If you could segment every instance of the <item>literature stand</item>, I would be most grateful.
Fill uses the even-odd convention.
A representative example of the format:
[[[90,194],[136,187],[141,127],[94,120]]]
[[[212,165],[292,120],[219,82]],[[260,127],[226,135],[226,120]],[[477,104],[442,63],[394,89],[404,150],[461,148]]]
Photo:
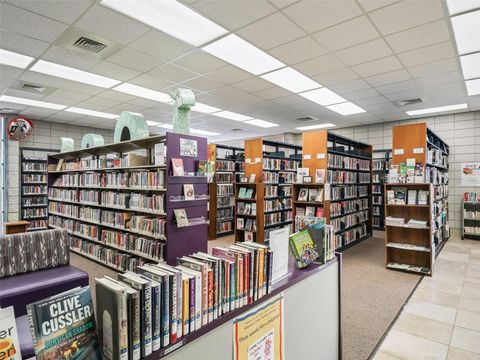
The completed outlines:
[[[467,238],[480,239],[480,193],[466,192],[462,199],[462,217],[461,221],[462,225],[462,239]]]
[[[372,182],[372,213],[373,229],[384,231],[385,229],[385,224],[384,220],[385,216],[384,205],[384,185],[387,181],[390,164],[391,154],[391,149],[379,149],[373,151],[372,171],[373,175]]]
[[[20,164],[20,173],[21,195],[20,208],[21,220],[28,221],[27,231],[35,231],[47,229],[48,210],[47,197],[47,154],[56,153],[60,150],[53,149],[21,147],[20,152],[21,163]]]
[[[302,145],[303,151],[302,168],[307,169],[312,181],[310,184],[298,183],[294,184],[294,218],[298,218],[298,207],[315,206],[315,214],[323,205],[323,216],[328,224],[333,225],[336,231],[336,251],[342,251],[372,236],[371,195],[372,167],[372,146],[323,130],[303,133]],[[303,188],[313,188],[323,189],[322,203],[299,200],[298,195]],[[321,181],[317,183],[318,177],[322,177]]]
[[[385,185],[386,268],[432,276],[435,259],[443,247],[449,236],[448,211],[448,162],[449,146],[427,127],[426,123],[412,124],[393,126],[392,153],[392,158],[389,176],[389,183]],[[412,224],[412,219],[427,225]],[[421,192],[426,195],[421,197]]]
[[[239,222],[247,224],[248,219],[253,220],[255,231],[253,231],[253,241],[261,243],[269,240],[269,231],[289,225],[292,230],[292,208],[293,180],[301,159],[301,146],[266,140],[259,138],[245,141],[245,175],[249,181],[254,176],[254,183],[236,183],[236,241],[245,241],[246,232],[251,231],[239,228]],[[239,207],[248,202],[256,203],[256,215],[239,213]],[[242,188],[255,190],[255,199],[239,198]]]
[[[217,237],[230,235],[234,233],[235,185],[238,165],[242,164],[242,155],[244,150],[240,148],[216,144],[208,144],[208,160],[213,172],[209,186],[209,226],[208,228],[209,240],[217,239]]]

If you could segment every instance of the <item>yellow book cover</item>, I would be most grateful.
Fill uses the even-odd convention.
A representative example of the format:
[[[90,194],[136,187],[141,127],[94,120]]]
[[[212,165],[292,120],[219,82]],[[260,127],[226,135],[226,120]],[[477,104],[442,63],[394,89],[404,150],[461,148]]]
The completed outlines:
[[[183,336],[187,335],[189,332],[189,320],[190,312],[189,301],[190,293],[189,280],[188,276],[187,276],[183,274],[182,283],[182,297],[183,301],[182,312],[182,330]]]

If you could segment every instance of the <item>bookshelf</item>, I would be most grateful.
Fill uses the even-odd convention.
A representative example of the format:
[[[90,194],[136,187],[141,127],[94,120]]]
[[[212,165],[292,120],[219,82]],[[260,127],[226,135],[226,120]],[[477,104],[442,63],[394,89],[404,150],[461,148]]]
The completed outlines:
[[[373,150],[372,169],[373,176],[372,179],[372,229],[385,231],[385,224],[384,220],[385,216],[384,201],[384,184],[387,182],[391,156],[391,149],[379,149]]]
[[[386,268],[431,276],[433,275],[435,259],[449,237],[448,208],[448,163],[449,149],[448,145],[423,123],[394,126],[392,130],[392,157],[389,175],[389,183],[385,185]]]
[[[301,161],[301,146],[257,138],[245,141],[245,175],[250,183],[236,183],[236,199],[235,216],[236,226],[235,235],[236,241],[245,241],[246,235],[252,235],[253,241],[261,243],[268,241],[270,231],[287,226],[293,229],[292,205],[293,183],[296,171]],[[247,202],[256,203],[256,214],[244,214],[238,210]],[[249,188],[253,191],[255,199],[242,199],[240,195],[243,187],[246,192]],[[242,223],[246,224],[249,219],[255,229],[251,234],[245,232],[250,230],[241,229],[238,225]],[[252,176],[255,176],[254,182],[250,182]]]
[[[235,184],[237,181],[237,177],[239,165],[243,164],[242,158],[244,150],[240,148],[217,144],[208,144],[208,158],[209,166],[213,171],[209,185],[209,229],[208,227],[209,240],[217,239],[217,237],[230,235],[234,233],[235,223],[234,211],[235,207]]]
[[[462,229],[462,239],[467,238],[480,239],[480,193],[471,192],[467,192],[463,194],[462,203],[462,217],[461,221]]]
[[[28,221],[27,231],[35,231],[47,229],[48,223],[47,182],[47,155],[53,153],[58,153],[56,149],[20,147],[20,173],[21,195],[20,208],[21,220]]]
[[[197,173],[199,162],[207,160],[207,143],[205,138],[171,133],[164,136],[156,136],[52,155],[48,156],[48,175],[49,227],[66,229],[70,236],[71,251],[118,271],[133,270],[139,265],[150,262],[165,262],[175,265],[176,258],[195,251],[207,251],[207,176]],[[197,156],[181,155],[181,145],[185,140],[197,142]],[[185,176],[173,176],[172,159],[182,159]],[[188,220],[188,226],[178,226],[175,214],[176,210],[184,211]],[[192,200],[185,199],[184,184],[193,187],[195,194]]]
[[[303,132],[302,141],[303,155],[301,171],[311,177],[312,183],[301,182],[297,182],[294,186],[294,218],[299,221],[304,221],[298,217],[300,204],[302,208],[308,206],[315,207],[315,214],[319,217],[323,216],[328,224],[335,228],[336,246],[337,251],[342,251],[372,236],[372,208],[371,204],[372,158],[372,146],[326,131],[328,130]],[[302,189],[317,188],[317,194],[323,190],[323,198],[316,201],[301,201],[298,197]]]

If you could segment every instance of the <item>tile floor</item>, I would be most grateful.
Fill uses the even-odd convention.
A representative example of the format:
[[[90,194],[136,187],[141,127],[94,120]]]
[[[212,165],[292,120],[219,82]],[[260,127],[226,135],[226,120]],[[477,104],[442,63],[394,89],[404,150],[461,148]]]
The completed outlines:
[[[433,277],[424,277],[393,326],[387,335],[373,359],[382,360],[480,360],[480,241],[470,240],[460,240],[458,236],[452,236],[439,255],[435,264]]]

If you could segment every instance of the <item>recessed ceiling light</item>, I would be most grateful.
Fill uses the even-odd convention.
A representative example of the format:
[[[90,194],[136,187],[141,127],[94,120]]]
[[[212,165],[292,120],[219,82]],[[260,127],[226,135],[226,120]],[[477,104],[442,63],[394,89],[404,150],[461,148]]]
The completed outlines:
[[[208,136],[217,136],[221,134],[213,132],[212,132],[199,129],[190,129],[190,132],[194,134]]]
[[[194,46],[199,46],[226,34],[227,30],[186,6],[175,0],[164,0],[160,1],[143,0],[129,1],[107,0],[102,0],[101,4],[113,9],[148,25]]]
[[[146,122],[148,126],[157,126],[161,125],[161,123],[153,121],[151,121],[147,120]]]
[[[245,121],[245,123],[252,125],[258,126],[264,128],[269,128],[279,126],[278,124],[273,123],[266,121],[258,119],[255,119],[251,120]]]
[[[166,129],[173,130],[173,124],[162,124],[158,126],[164,128]]]
[[[287,66],[263,51],[234,34],[230,34],[202,48],[205,51],[221,59],[238,67],[255,75],[259,75],[268,72]]]
[[[454,15],[460,13],[473,10],[477,8],[480,8],[480,0],[447,0],[447,5],[449,12],[450,15]]]
[[[35,59],[32,57],[28,56],[9,51],[2,49],[0,49],[0,64],[24,69]]]
[[[465,82],[467,89],[468,95],[471,96],[476,95],[480,95],[480,79],[476,79],[474,80],[469,80]]]
[[[110,88],[120,83],[120,81],[99,75],[84,71],[54,63],[45,61],[44,60],[40,60],[32,66],[29,70],[53,76],[62,78],[87,84],[104,88]]]
[[[120,115],[102,112],[85,109],[81,108],[74,107],[70,107],[66,109],[65,110],[65,111],[75,113],[82,114],[90,116],[105,118],[110,119],[115,119],[119,117]]]
[[[0,101],[2,101],[12,103],[20,104],[37,107],[52,109],[58,110],[62,110],[66,108],[68,106],[58,104],[41,101],[34,100],[23,98],[5,95],[1,95],[0,97]]]
[[[152,90],[139,86],[128,83],[124,83],[112,89],[113,90],[132,95],[164,103],[168,103],[173,101],[169,95],[158,91]]]
[[[480,10],[452,17],[451,18],[452,25],[455,36],[457,47],[460,55],[475,52],[480,51]]]
[[[213,113],[212,115],[225,118],[236,121],[244,121],[252,119],[252,117],[250,117],[240,114],[234,112],[226,111],[220,111],[222,112]]]
[[[196,102],[194,106],[191,109],[192,111],[209,114],[212,113],[221,111],[223,109],[221,109],[211,106],[197,102]]]
[[[461,56],[460,57],[464,79],[469,79],[476,78],[480,77],[480,52],[477,53]]]
[[[263,77],[262,78],[279,86],[295,93],[309,90],[322,87],[323,86],[299,72],[289,67],[286,67],[260,76]]]
[[[324,106],[345,102],[348,101],[327,88],[318,89],[309,91],[297,94],[309,100]]]
[[[319,129],[331,127],[335,127],[337,125],[330,123],[324,123],[326,124],[321,124],[305,126],[301,127],[296,127],[297,130],[307,131],[308,130]]]
[[[447,112],[448,111],[459,110],[468,108],[468,105],[465,103],[461,104],[458,104],[445,106],[429,108],[424,109],[407,111],[406,113],[411,116],[426,114],[433,113]]]
[[[350,102],[349,102],[338,104],[327,106],[327,108],[342,115],[348,115],[367,112],[365,110],[358,106]]]

